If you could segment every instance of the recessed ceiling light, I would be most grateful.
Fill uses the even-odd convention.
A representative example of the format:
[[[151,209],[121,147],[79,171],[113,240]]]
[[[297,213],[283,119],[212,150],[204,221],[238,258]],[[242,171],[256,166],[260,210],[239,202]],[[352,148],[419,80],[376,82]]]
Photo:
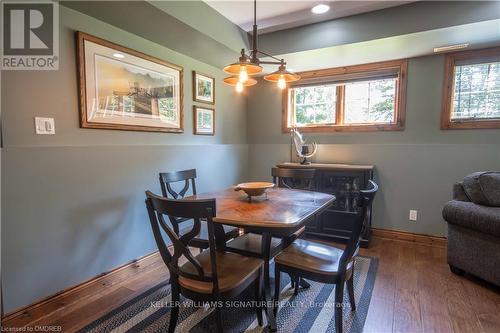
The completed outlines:
[[[120,53],[114,53],[113,56],[120,59],[126,58],[124,57],[126,56]]]
[[[315,6],[311,9],[311,11],[312,13],[317,14],[322,14],[328,12],[330,8],[331,7],[325,4],[319,4]]]
[[[446,46],[438,47],[437,47],[432,50],[436,53],[441,52],[451,51],[454,50],[467,48],[470,45],[467,43],[462,43],[464,44],[459,44]]]

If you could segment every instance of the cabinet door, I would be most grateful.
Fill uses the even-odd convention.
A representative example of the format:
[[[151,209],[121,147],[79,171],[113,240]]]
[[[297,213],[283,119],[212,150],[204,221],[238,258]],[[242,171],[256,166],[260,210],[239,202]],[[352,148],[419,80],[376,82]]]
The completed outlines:
[[[320,183],[320,191],[326,193],[332,194],[336,196],[336,200],[332,205],[331,210],[342,212],[355,212],[357,208],[357,204],[359,201],[359,190],[365,187],[365,177],[363,173],[343,172],[323,172]]]

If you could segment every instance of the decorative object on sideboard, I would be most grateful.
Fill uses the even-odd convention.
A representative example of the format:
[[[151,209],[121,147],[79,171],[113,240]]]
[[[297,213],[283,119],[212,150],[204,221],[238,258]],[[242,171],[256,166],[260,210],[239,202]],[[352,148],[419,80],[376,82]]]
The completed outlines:
[[[232,86],[235,86],[237,92],[242,92],[244,86],[251,86],[258,82],[254,79],[250,78],[250,76],[263,72],[262,64],[279,65],[278,70],[264,76],[265,81],[275,82],[280,89],[286,89],[287,83],[296,81],[300,79],[300,76],[286,69],[286,63],[285,61],[265,52],[258,50],[257,45],[258,39],[256,17],[256,0],[254,0],[253,8],[254,10],[254,22],[252,36],[252,49],[247,56],[244,49],[241,50],[241,55],[237,62],[231,64],[223,68],[224,72],[232,75],[224,79],[225,83]],[[269,57],[273,59],[273,61],[262,61],[258,58],[258,54]]]
[[[249,201],[252,201],[252,197],[260,196],[266,194],[266,200],[267,198],[266,190],[270,188],[272,188],[276,185],[274,183],[264,182],[249,182],[247,183],[242,183],[237,185],[234,189],[236,191],[240,191],[240,190],[244,191],[247,195]]]
[[[154,57],[142,53],[81,32],[77,32],[78,63],[80,110],[81,128],[91,128],[183,133],[183,68]]]
[[[193,101],[198,102],[211,104],[215,104],[215,78],[205,74],[196,71],[192,71],[193,96]]]
[[[317,150],[317,145],[315,142],[309,143],[306,142],[301,134],[296,127],[291,129],[291,152],[292,150],[292,145],[295,149],[297,156],[303,159],[300,163],[304,165],[307,165],[311,163],[308,159],[312,158],[316,154]],[[292,159],[292,153],[290,157]]]
[[[193,106],[193,118],[194,122],[193,127],[195,135],[215,135],[215,109],[205,107],[197,106]]]

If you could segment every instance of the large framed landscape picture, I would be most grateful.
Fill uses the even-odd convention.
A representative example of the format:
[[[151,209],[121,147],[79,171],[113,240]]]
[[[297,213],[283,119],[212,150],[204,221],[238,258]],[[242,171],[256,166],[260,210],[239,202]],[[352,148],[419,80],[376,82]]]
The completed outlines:
[[[215,104],[215,79],[212,77],[205,74],[198,72],[194,71],[192,72],[193,78],[193,100],[197,102],[201,102],[211,104]]]
[[[78,55],[81,127],[125,130],[171,132],[183,133],[183,68],[164,61],[81,32],[77,32],[78,46]]]

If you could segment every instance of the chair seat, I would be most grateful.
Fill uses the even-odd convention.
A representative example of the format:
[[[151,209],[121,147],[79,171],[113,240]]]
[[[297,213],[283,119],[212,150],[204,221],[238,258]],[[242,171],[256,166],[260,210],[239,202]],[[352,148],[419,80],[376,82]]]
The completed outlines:
[[[262,237],[260,234],[250,233],[246,233],[228,242],[226,246],[229,248],[239,250],[246,253],[255,255],[259,257],[261,256],[262,245]],[[280,238],[272,237],[271,240],[271,253],[273,253],[273,249],[280,248],[282,240]]]
[[[285,266],[291,267],[305,271],[327,275],[337,275],[338,271],[338,266],[344,250],[321,243],[300,239],[298,239],[278,255],[275,259],[275,263]]]
[[[263,260],[256,258],[242,256],[234,253],[224,252],[216,252],[216,259],[219,289],[221,293],[223,293],[239,287],[243,284],[249,285],[256,277],[259,273],[259,269],[263,266]],[[185,277],[179,276],[179,283],[183,288],[200,293],[207,294],[212,293],[213,286],[212,282],[204,282],[191,279]],[[206,250],[194,257],[200,262],[205,274],[211,274],[211,268],[210,251]],[[181,271],[193,274],[198,273],[190,261],[180,267]]]

